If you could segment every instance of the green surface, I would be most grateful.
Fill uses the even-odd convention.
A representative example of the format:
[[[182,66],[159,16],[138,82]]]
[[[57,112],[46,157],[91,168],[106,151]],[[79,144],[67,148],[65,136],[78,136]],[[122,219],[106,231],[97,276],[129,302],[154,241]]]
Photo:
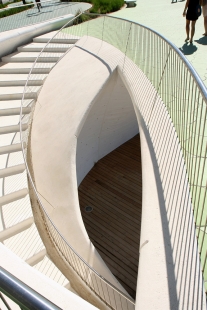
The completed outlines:
[[[207,213],[207,196],[206,192],[207,176],[207,105],[202,95],[193,80],[188,70],[183,65],[183,61],[163,43],[157,43],[152,34],[150,40],[146,40],[149,32],[141,30],[127,22],[122,22],[112,19],[106,17],[93,20],[65,30],[65,32],[80,36],[87,35],[102,39],[116,47],[123,52],[139,66],[152,82],[154,86],[158,89],[160,95],[165,103],[176,129],[181,145],[186,164],[190,186],[196,226],[206,225]],[[186,36],[185,31],[185,20],[182,16],[184,4],[183,2],[172,4],[168,1],[164,0],[160,0],[159,3],[151,0],[138,1],[136,7],[123,9],[118,12],[111,14],[116,16],[146,25],[162,34],[179,48],[188,59],[199,74],[205,85],[207,85],[206,75],[207,65],[207,37],[202,37],[203,27],[203,17],[201,16],[196,25],[196,31],[193,44],[186,44],[184,40]],[[201,263],[204,268],[204,278],[207,282],[207,265],[206,261],[207,241],[207,234],[200,230],[199,239],[199,244],[201,252]],[[145,38],[145,43],[142,42],[142,38]],[[162,75],[162,83],[159,82]]]

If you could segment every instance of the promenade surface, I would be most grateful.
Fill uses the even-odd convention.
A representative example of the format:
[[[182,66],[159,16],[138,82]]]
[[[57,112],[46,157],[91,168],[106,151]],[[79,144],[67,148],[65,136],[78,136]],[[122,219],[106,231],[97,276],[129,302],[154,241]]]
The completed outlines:
[[[128,8],[124,8],[119,11],[111,14],[118,17],[127,19],[142,24],[151,28],[157,31],[176,45],[185,55],[200,76],[206,87],[207,87],[207,38],[202,35],[204,32],[203,19],[202,14],[196,23],[196,29],[193,44],[187,43],[184,42],[186,37],[185,26],[186,21],[182,14],[184,9],[185,3],[184,1],[173,3],[169,0],[137,0],[136,7]]]
[[[61,2],[58,0],[56,1],[41,1],[42,7],[39,12],[36,5],[32,8],[28,10],[22,12],[5,18],[1,18],[0,25],[0,32],[4,33],[6,31],[15,29],[26,26],[46,21],[51,19],[60,17],[69,14],[75,14],[79,11],[87,10],[90,6],[90,4],[86,3],[65,2]]]

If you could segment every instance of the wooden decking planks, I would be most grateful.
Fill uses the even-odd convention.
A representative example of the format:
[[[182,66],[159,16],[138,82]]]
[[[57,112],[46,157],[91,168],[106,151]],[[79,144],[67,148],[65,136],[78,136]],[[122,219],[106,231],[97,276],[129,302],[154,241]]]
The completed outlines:
[[[81,211],[84,223],[89,236],[94,245],[112,272],[129,293],[135,299],[137,278],[139,251],[139,245],[141,221],[142,189],[141,158],[139,134],[100,160],[88,174],[79,186],[79,198]],[[92,206],[94,211],[90,212],[84,211],[86,206]]]

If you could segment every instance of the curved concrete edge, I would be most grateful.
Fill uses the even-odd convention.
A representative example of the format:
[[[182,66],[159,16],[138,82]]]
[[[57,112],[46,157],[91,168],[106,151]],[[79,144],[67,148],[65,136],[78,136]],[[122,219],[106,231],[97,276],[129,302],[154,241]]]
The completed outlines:
[[[105,87],[112,73],[116,68],[116,63],[104,63],[98,58],[90,53],[85,51],[77,47],[75,47],[64,56],[52,70],[47,79],[38,98],[35,109],[33,120],[31,136],[32,162],[36,186],[41,196],[44,206],[58,229],[70,244],[78,253],[82,257],[101,275],[126,294],[127,293],[116,279],[103,261],[91,242],[87,234],[82,219],[79,206],[77,186],[76,167],[76,154],[77,136],[79,129],[79,125],[101,90]],[[106,53],[110,54],[111,46],[107,45]],[[85,39],[84,37],[80,42],[80,45]],[[117,51],[118,56],[120,57],[120,52]],[[98,41],[98,49],[100,42]]]
[[[133,137],[138,133],[138,126],[134,108],[127,90],[119,76],[116,69],[111,75],[108,82],[102,89],[88,109],[83,117],[80,121],[76,135],[77,137],[76,160],[77,184],[79,185],[87,174],[99,160]]]
[[[206,302],[196,235],[186,169],[177,135],[163,102],[150,82],[143,74],[134,68],[130,61],[126,60],[123,73],[122,68],[117,69],[131,96],[136,111],[140,132],[142,163],[142,180],[143,188],[140,251],[138,274],[136,302],[136,309],[178,309],[187,310],[191,307],[206,310]]]
[[[98,309],[75,294],[51,280],[47,277],[33,268],[28,265],[22,260],[9,250],[0,242],[0,265],[6,270],[37,292],[56,305],[62,309],[67,310],[68,309],[78,310],[82,309],[93,310]]]
[[[0,54],[0,58],[9,54],[13,52],[21,45],[23,45],[29,42],[35,37],[44,34],[48,32],[54,31],[59,29],[66,24],[66,23],[74,18],[74,15],[70,14],[54,19],[41,23],[9,31],[4,32],[0,34],[0,47],[1,45]]]
[[[94,38],[84,37],[66,57],[69,64],[72,76],[66,74],[68,85],[78,79],[79,91],[81,95],[85,73],[90,72],[97,75],[92,84],[93,87],[104,73],[97,66],[97,72],[93,72],[96,65],[86,68],[87,56],[92,55],[101,60],[103,64],[107,65],[108,75],[104,72],[106,78],[110,76],[109,72],[113,71],[119,65],[119,73],[131,97],[138,120],[141,138],[143,177],[143,204],[140,255],[137,291],[136,309],[188,309],[191,304],[198,304],[201,309],[205,309],[205,300],[196,237],[189,191],[185,167],[176,133],[163,103],[153,86],[143,73],[135,64],[114,48]],[[44,200],[47,209],[59,229],[67,236],[67,215],[71,217],[70,224],[73,220],[73,216],[77,218],[79,227],[70,227],[75,230],[82,231],[83,241],[82,256],[86,257],[88,252],[83,243],[90,244],[78,211],[73,210],[71,215],[71,210],[78,205],[76,178],[75,168],[76,164],[75,159],[76,139],[72,139],[65,148],[70,150],[65,161],[70,167],[69,183],[66,189],[56,178],[59,172],[59,165],[55,166],[54,172],[56,176],[51,177],[50,166],[47,161],[48,157],[58,156],[58,127],[69,115],[63,110],[56,113],[49,108],[48,118],[54,119],[51,130],[53,139],[55,154],[50,148],[46,133],[50,125],[47,119],[44,125],[44,102],[53,103],[53,96],[58,103],[55,93],[61,93],[62,85],[57,77],[61,76],[58,71],[53,70],[46,82],[47,87],[40,94],[39,99],[42,106],[36,106],[34,121],[36,129],[32,133],[32,155],[37,159],[33,161],[38,190],[47,198],[49,194],[53,203],[53,208]],[[53,189],[57,184],[62,187],[60,196],[45,189],[44,184],[51,184]],[[85,101],[76,101],[73,110],[70,115],[72,121],[77,112]],[[91,259],[86,259],[95,269],[99,270],[92,254]],[[80,58],[79,66],[70,59],[73,55]],[[68,118],[68,130],[63,135],[71,135],[71,123]],[[47,83],[51,77],[56,88],[52,88]],[[63,197],[68,197],[69,207],[63,204]],[[87,52],[83,59],[77,48]],[[79,234],[73,234],[77,239],[77,243],[81,242]],[[39,138],[44,141],[40,149]],[[77,68],[85,68],[80,73]],[[79,119],[79,123],[84,116],[84,112]],[[79,133],[82,129],[78,128],[75,132]],[[40,152],[42,163],[38,160]],[[44,154],[44,149],[48,149],[48,153]],[[67,98],[69,94],[61,94]],[[61,156],[57,162],[61,164]],[[70,103],[74,100],[73,94]],[[52,185],[51,180],[56,180]],[[94,247],[91,253],[95,253]]]

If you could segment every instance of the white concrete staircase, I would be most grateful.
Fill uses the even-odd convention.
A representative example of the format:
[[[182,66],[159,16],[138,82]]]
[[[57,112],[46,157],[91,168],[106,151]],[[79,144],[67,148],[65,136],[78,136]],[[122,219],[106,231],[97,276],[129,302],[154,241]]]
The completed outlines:
[[[54,33],[48,33],[50,34],[35,38],[33,43],[19,47],[17,52],[3,57],[0,66],[0,241],[13,252],[21,258],[27,263],[35,268],[58,283],[70,289],[70,285],[68,281],[52,262],[49,258],[38,232],[34,222],[28,191],[27,176],[21,148],[20,139],[19,118],[22,95],[28,74],[35,60],[39,53]],[[33,105],[48,74],[54,65],[67,50],[72,45],[70,41],[62,39],[48,45],[45,51],[51,54],[42,53],[41,57],[38,59],[38,63],[31,76],[28,86],[30,86],[30,92],[26,94],[24,102],[25,104],[23,111],[25,122],[23,126],[23,130],[28,129],[27,119]],[[1,300],[0,301],[0,309],[6,309]]]

